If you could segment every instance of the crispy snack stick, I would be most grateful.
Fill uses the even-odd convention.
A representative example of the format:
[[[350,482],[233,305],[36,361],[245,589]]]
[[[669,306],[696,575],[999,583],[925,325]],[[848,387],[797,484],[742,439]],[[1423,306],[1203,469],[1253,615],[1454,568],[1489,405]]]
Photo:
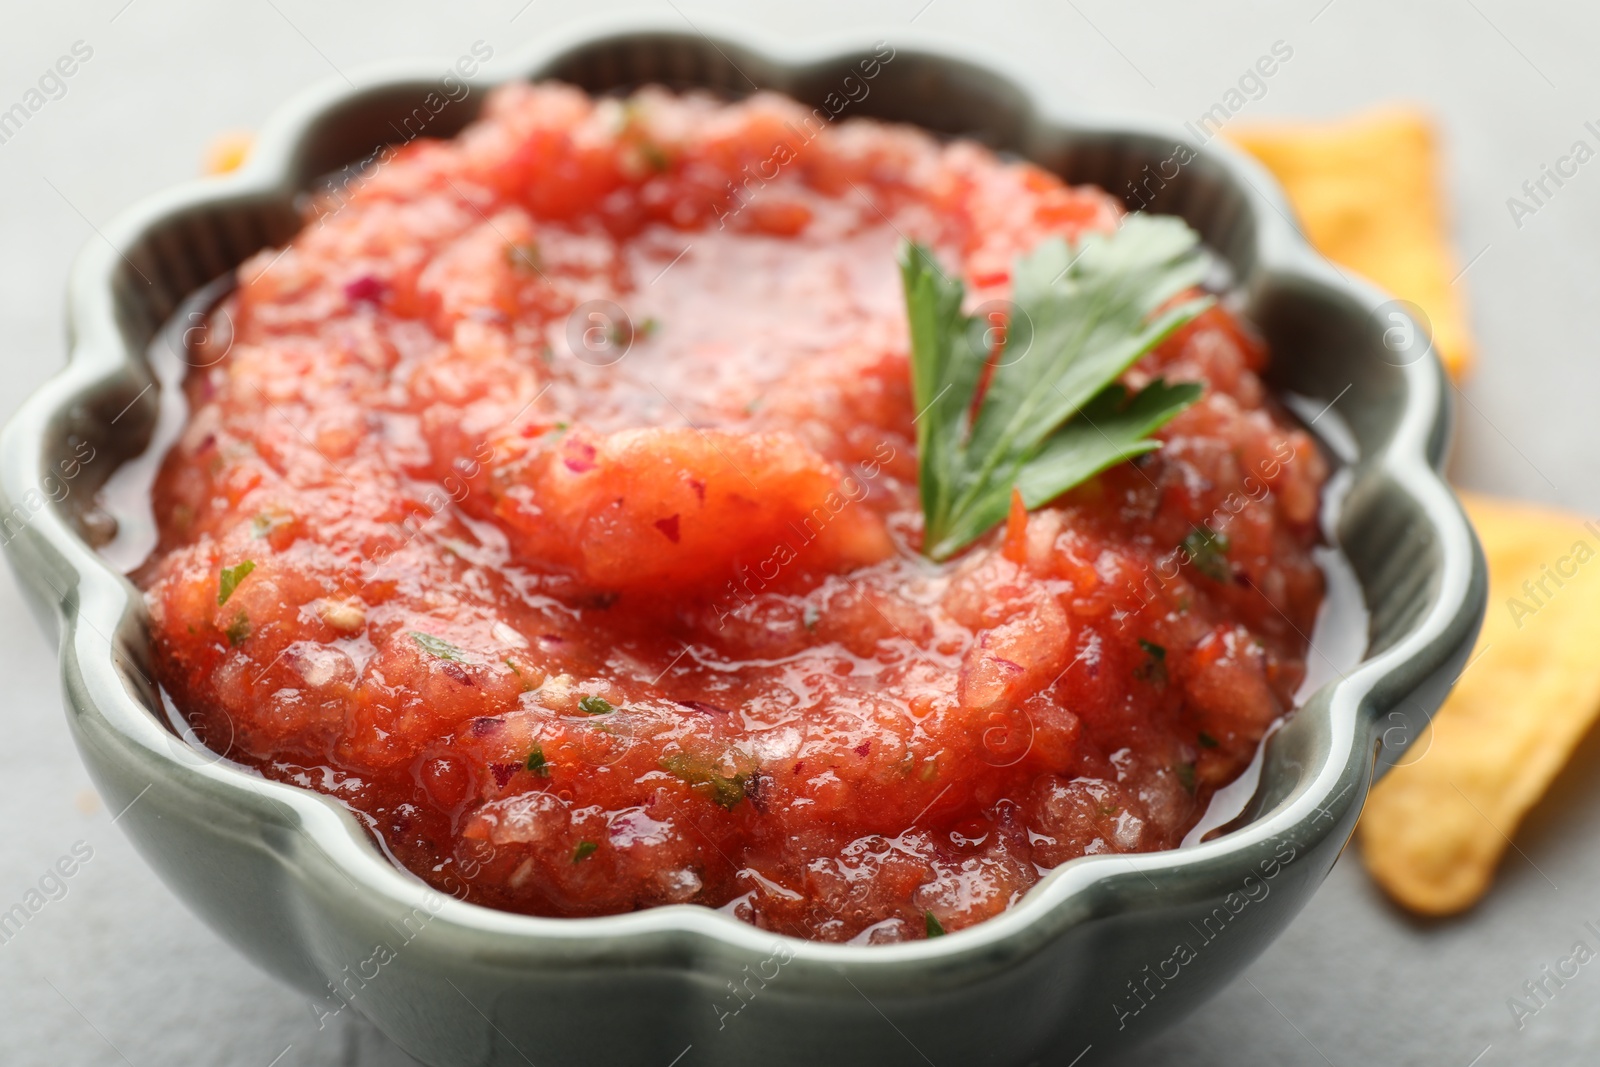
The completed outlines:
[[[1462,494],[1487,556],[1490,581],[1488,614],[1472,660],[1426,734],[1415,741],[1419,756],[1392,770],[1373,790],[1359,825],[1364,860],[1375,879],[1398,903],[1423,914],[1444,915],[1467,909],[1486,892],[1496,866],[1523,816],[1537,802],[1600,713],[1600,662],[1594,651],[1600,640],[1600,523],[1537,507]]]
[[[1399,297],[1420,305],[1431,320],[1434,341],[1443,361],[1454,377],[1461,378],[1471,361],[1473,346],[1458,285],[1451,284],[1459,269],[1448,240],[1438,179],[1439,168],[1432,124],[1419,112],[1395,107],[1329,123],[1258,124],[1229,130],[1227,136],[1266,165],[1280,179],[1312,245],[1331,259],[1363,275]]]

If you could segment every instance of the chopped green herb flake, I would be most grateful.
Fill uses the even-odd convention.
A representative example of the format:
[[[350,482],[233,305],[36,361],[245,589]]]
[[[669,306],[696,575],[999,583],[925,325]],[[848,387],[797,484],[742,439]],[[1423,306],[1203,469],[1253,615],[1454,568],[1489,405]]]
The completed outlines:
[[[236,647],[244,642],[250,636],[251,628],[248,617],[244,611],[239,611],[226,628],[225,633],[231,647]]]
[[[1177,219],[1134,213],[1114,234],[1092,234],[1074,246],[1052,239],[1017,261],[1013,274],[1015,310],[997,347],[992,323],[967,316],[962,309],[965,287],[942,272],[928,249],[914,243],[904,247],[901,264],[909,324],[925,553],[937,560],[951,557],[1004,520],[1015,488],[1028,508],[1037,508],[1107,468],[1161,447],[1150,435],[1201,396],[1200,383],[1169,384],[1157,378],[1132,396],[1116,380],[1145,353],[1210,306],[1211,298],[1180,299],[1205,276],[1206,262],[1196,234]]]
[[[603,697],[592,695],[583,695],[578,702],[579,709],[585,714],[592,715],[602,715],[612,713],[616,707]]]
[[[637,337],[644,338],[648,338],[654,334],[659,330],[660,326],[659,320],[652,316],[646,318],[637,325],[635,333]]]
[[[1201,747],[1209,749],[1218,747],[1219,742],[1211,735],[1203,731],[1199,732],[1197,740]]]
[[[711,781],[711,799],[726,810],[730,810],[745,798],[749,779],[749,775],[739,774],[731,778],[716,776]]]
[[[1186,762],[1178,765],[1174,768],[1180,783],[1187,792],[1194,793],[1196,781],[1195,774],[1195,764],[1191,762]]]
[[[1181,547],[1200,573],[1216,581],[1228,581],[1232,575],[1225,555],[1229,547],[1229,539],[1224,535],[1216,533],[1205,527],[1195,527],[1182,543]]]
[[[681,753],[665,756],[659,765],[669,773],[689,784],[694,790],[725,809],[730,810],[746,797],[747,788],[756,768],[754,759],[736,750],[733,758],[738,768],[730,777],[722,767],[722,762]]]
[[[945,935],[946,931],[941,923],[932,911],[925,911],[924,915],[926,935],[929,938],[940,937]]]
[[[521,682],[521,691],[526,692],[532,691],[536,688],[532,683],[529,678],[512,658],[507,658],[502,661]]]
[[[597,843],[589,840],[581,840],[577,845],[574,851],[572,862],[576,864],[590,857],[599,847]]]
[[[809,631],[815,632],[820,619],[820,611],[815,605],[807,603],[803,610],[803,620],[805,628]]]
[[[1167,670],[1165,662],[1166,651],[1164,647],[1141,638],[1138,642],[1149,659],[1134,672],[1136,677],[1158,685],[1164,685],[1167,680]]]
[[[549,777],[551,772],[547,764],[541,745],[534,743],[525,761],[525,766],[527,770],[540,777]]]
[[[219,606],[224,605],[236,590],[238,586],[256,567],[255,563],[250,560],[245,560],[232,567],[221,568],[217,602]]]
[[[455,646],[433,635],[417,631],[409,631],[408,634],[414,643],[422,650],[435,658],[457,662],[464,662],[464,657],[461,650]]]

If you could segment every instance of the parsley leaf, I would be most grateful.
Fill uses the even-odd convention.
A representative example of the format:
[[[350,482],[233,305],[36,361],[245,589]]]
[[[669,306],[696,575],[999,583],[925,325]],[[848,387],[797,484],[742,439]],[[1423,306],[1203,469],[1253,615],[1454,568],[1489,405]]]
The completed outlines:
[[[250,560],[245,560],[232,567],[221,568],[217,602],[219,606],[225,604],[240,584],[255,568],[256,564]]]
[[[1211,297],[1176,300],[1200,281],[1206,268],[1197,235],[1177,219],[1133,214],[1114,235],[1089,235],[1075,246],[1052,239],[1018,260],[1014,273],[1015,313],[996,352],[989,323],[963,313],[964,285],[944,277],[929,250],[914,243],[903,248],[901,268],[908,315],[926,555],[938,560],[951,557],[1005,519],[1014,487],[1032,510],[1107,468],[1161,446],[1148,436],[1201,396],[1200,384],[1153,382],[1132,397],[1115,380],[1151,348],[1211,305]]]
[[[425,652],[436,658],[456,662],[465,662],[461,649],[433,635],[417,631],[408,631],[408,635],[417,646]]]
[[[1231,578],[1231,571],[1225,555],[1230,546],[1229,540],[1225,535],[1214,532],[1207,527],[1194,527],[1181,544],[1181,548],[1200,573],[1215,581],[1226,582]]]
[[[574,865],[586,859],[594,853],[599,847],[596,842],[588,840],[580,840],[575,849],[572,860]]]
[[[736,767],[731,775],[726,772],[720,760],[686,753],[676,753],[662,757],[660,767],[690,786],[693,790],[726,810],[731,810],[752,791],[756,768],[754,759],[741,751],[735,749],[731,754]]]
[[[1165,661],[1166,649],[1160,645],[1141,638],[1137,641],[1149,660],[1135,672],[1135,676],[1158,685],[1164,685],[1168,679]]]
[[[551,772],[540,744],[534,743],[526,759],[525,768],[530,772],[541,777],[549,777]]]
[[[946,932],[941,923],[931,910],[924,913],[926,937],[931,938],[944,936]]]
[[[583,695],[578,702],[579,709],[585,714],[594,716],[608,714],[615,710],[615,706],[603,697],[592,695]]]

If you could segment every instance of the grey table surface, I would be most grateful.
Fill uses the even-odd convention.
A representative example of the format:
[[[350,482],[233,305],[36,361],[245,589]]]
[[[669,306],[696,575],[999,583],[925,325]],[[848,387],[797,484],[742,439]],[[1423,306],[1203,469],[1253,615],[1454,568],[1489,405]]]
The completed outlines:
[[[1085,103],[1197,118],[1278,40],[1294,54],[1236,117],[1325,116],[1397,98],[1427,105],[1446,133],[1454,226],[1482,356],[1462,399],[1452,475],[1465,486],[1600,512],[1600,432],[1592,409],[1600,378],[1587,316],[1599,274],[1600,162],[1582,169],[1519,226],[1506,201],[1579,140],[1600,146],[1584,122],[1600,119],[1600,6],[1505,0],[1231,0],[1201,6],[1174,0],[962,3],[957,0],[816,0],[803,4],[654,0],[651,8],[529,0],[331,5],[310,0],[75,0],[41,5],[5,0],[0,33],[0,111],[15,103],[74,45],[93,54],[0,150],[0,416],[64,363],[62,286],[71,258],[105,220],[140,197],[192,176],[207,142],[222,129],[258,127],[274,106],[308,83],[390,57],[453,57],[481,39],[504,58],[529,38],[579,17],[635,9],[692,23],[721,17],[801,39],[861,27],[945,33],[984,44],[1023,72]],[[53,658],[7,573],[0,575],[0,722],[0,911],[24,896],[62,854],[93,850],[65,891],[0,950],[0,1062],[13,1065],[210,1064],[238,1067],[411,1064],[380,1034],[348,1013],[320,1028],[313,1012],[192,917],[143,864],[94,793],[64,727]],[[1349,852],[1307,910],[1252,968],[1186,1023],[1125,1058],[1124,1063],[1481,1065],[1594,1063],[1600,1051],[1600,967],[1586,967],[1520,1028],[1507,1000],[1566,954],[1600,913],[1600,741],[1592,737],[1523,830],[1490,898],[1462,920],[1419,924],[1386,904]]]

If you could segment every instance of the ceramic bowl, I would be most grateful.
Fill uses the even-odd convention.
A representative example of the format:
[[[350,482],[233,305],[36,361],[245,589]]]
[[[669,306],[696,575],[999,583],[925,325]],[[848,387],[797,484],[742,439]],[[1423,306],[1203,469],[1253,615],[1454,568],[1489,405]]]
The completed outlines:
[[[68,722],[101,793],[148,861],[195,911],[258,964],[311,997],[326,1016],[358,1011],[425,1064],[526,1064],[1089,1064],[1153,1032],[1216,993],[1282,930],[1322,880],[1347,840],[1377,769],[1380,741],[1412,737],[1442,700],[1471,646],[1486,599],[1482,553],[1438,470],[1449,438],[1449,386],[1426,345],[1400,355],[1385,346],[1383,328],[1411,322],[1377,289],[1345,276],[1309,250],[1268,175],[1237,153],[1175,125],[1096,113],[1029,87],[971,48],[898,32],[809,47],[681,21],[595,29],[541,40],[512,64],[514,78],[559,78],[597,93],[652,82],[742,95],[760,85],[842,114],[909,122],[1034,160],[1070,181],[1095,183],[1144,207],[1185,217],[1230,268],[1244,312],[1260,326],[1275,352],[1270,384],[1346,427],[1348,490],[1330,534],[1352,568],[1368,613],[1355,615],[1351,664],[1311,695],[1265,746],[1258,787],[1239,817],[1205,842],[1163,853],[1078,858],[1054,870],[1004,915],[943,938],[871,948],[779,938],[707,908],[676,906],[602,918],[550,919],[499,912],[440,895],[391,863],[350,812],[327,796],[264,780],[173,731],[150,676],[148,624],[140,595],[90,547],[96,491],[115,468],[147,447],[164,400],[153,382],[145,347],[186,298],[264,246],[285,243],[302,224],[296,201],[308,186],[426,123],[425,136],[450,136],[475,115],[489,83],[443,78],[448,60],[374,72],[310,91],[276,114],[241,172],[176,188],[128,210],[81,253],[70,280],[70,363],[19,410],[0,440],[0,522],[8,557],[59,652]],[[863,59],[893,52],[868,79]]]

